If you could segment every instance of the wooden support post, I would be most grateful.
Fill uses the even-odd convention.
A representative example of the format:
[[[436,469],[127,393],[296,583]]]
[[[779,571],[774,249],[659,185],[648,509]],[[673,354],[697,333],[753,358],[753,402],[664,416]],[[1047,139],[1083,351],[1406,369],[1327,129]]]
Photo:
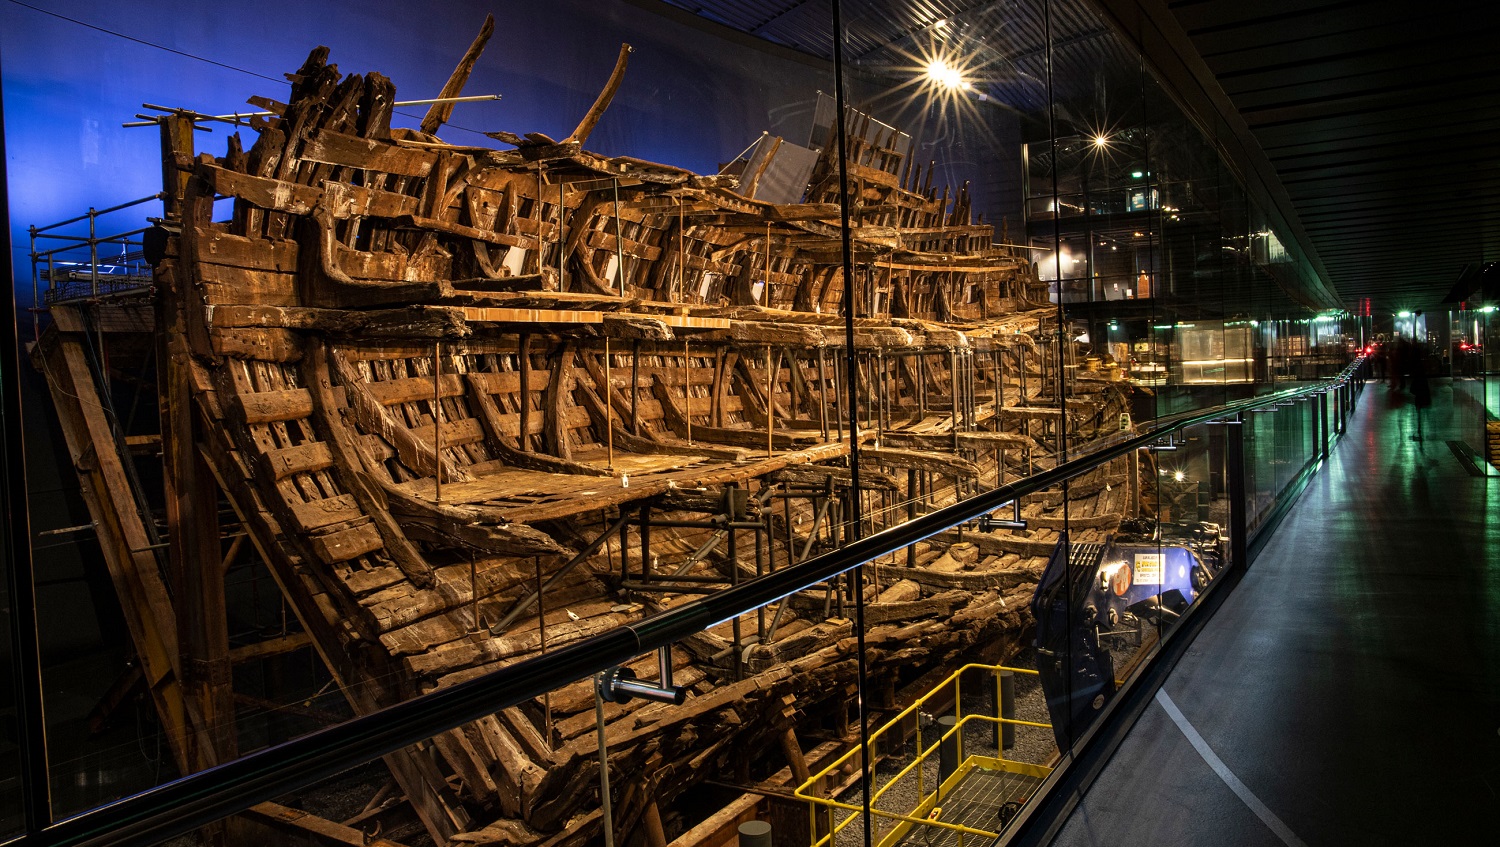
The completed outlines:
[[[630,425],[632,434],[640,436],[640,422],[638,406],[639,384],[639,362],[641,346],[639,339],[632,342],[631,383],[629,396],[630,402]]]
[[[827,414],[827,388],[825,359],[826,355],[825,348],[819,346],[818,351],[818,373],[819,401],[818,405],[821,436],[823,441],[827,442],[829,438],[829,432]]]
[[[647,847],[666,847],[667,842],[657,801],[653,798],[646,806],[642,816],[647,839]]]
[[[758,578],[766,573],[766,554],[772,543],[772,539],[770,531],[771,522],[770,518],[769,499],[767,499],[765,513],[764,534],[760,528],[754,529],[755,545],[755,571]],[[756,609],[757,623],[757,643],[767,643],[767,631],[766,608],[763,604]]]
[[[916,389],[918,408],[918,420],[925,419],[927,399],[926,392],[925,357],[922,352],[915,353],[916,362],[917,384]]]
[[[164,219],[179,220],[182,212],[182,205],[190,174],[190,167],[194,154],[194,120],[190,117],[176,113],[164,116],[160,120],[164,191],[162,196]]]
[[[434,425],[434,466],[437,470],[434,475],[435,489],[435,501],[441,503],[442,499],[442,481],[443,475],[442,464],[442,423],[440,369],[441,341],[435,341],[433,351],[433,398],[432,409]]]
[[[959,409],[961,401],[959,395],[960,391],[959,387],[960,383],[958,371],[958,357],[956,348],[949,349],[950,376],[950,424],[952,432],[953,452],[957,455],[959,451]]]
[[[199,428],[192,388],[192,353],[188,339],[184,281],[171,272],[158,277],[163,287],[157,302],[158,387],[164,437],[163,478],[168,534],[168,567],[173,593],[183,690],[189,721],[184,750],[188,766],[195,771],[220,764],[238,756],[224,586],[223,553],[217,515],[218,491],[215,479],[198,450]],[[192,189],[183,209],[189,220],[202,211]]]
[[[739,566],[737,542],[738,531],[734,528],[735,517],[734,498],[734,484],[724,489],[724,506],[727,519],[727,562],[731,586],[738,585]],[[732,634],[732,659],[733,679],[740,680],[743,674],[742,658],[743,654],[741,624],[740,616],[736,615],[732,620],[731,630]]]
[[[833,388],[834,394],[833,401],[835,413],[835,432],[838,441],[842,442],[843,438],[845,418],[843,408],[843,393],[842,382],[845,376],[844,370],[836,361],[833,370]]]
[[[609,399],[613,391],[611,376],[611,362],[609,337],[605,335],[604,340],[604,377],[605,407],[604,411],[607,451],[607,468],[613,472],[613,416],[612,404]]]
[[[907,490],[906,494],[907,510],[907,520],[913,520],[918,516],[917,503],[917,469],[909,468],[907,472]],[[914,544],[906,547],[907,561],[907,567],[916,568],[916,548]]]
[[[651,569],[654,563],[651,552],[651,528],[650,515],[651,501],[647,499],[641,501],[639,508],[639,522],[641,573],[642,582],[648,584],[651,580]]]
[[[675,302],[685,302],[686,293],[684,289],[686,255],[685,250],[685,207],[683,203],[683,199],[680,195],[677,199],[678,203],[678,242],[676,291]]]
[[[545,591],[540,557],[534,557],[536,580],[536,595],[537,601],[539,646],[541,655],[546,655],[547,649]],[[544,695],[544,716],[545,738],[547,748],[551,749],[553,744],[554,726],[552,713],[551,690]]]
[[[772,285],[770,276],[771,270],[771,225],[769,220],[766,225],[766,232],[764,266],[764,279],[762,293],[759,303],[763,306],[769,306],[771,302]]]
[[[766,369],[767,373],[766,382],[766,446],[768,458],[774,456],[773,441],[775,407],[774,392],[775,386],[774,382],[775,372],[772,358],[773,354],[771,346],[766,347]]]
[[[520,334],[518,350],[519,389],[519,448],[524,451],[531,451],[530,433],[531,407],[530,386],[531,364],[529,351],[530,335],[524,332]]]
[[[567,291],[565,267],[565,260],[567,252],[565,244],[566,216],[565,193],[565,186],[561,180],[558,184],[557,225],[558,266],[559,290]]]
[[[574,353],[570,345],[565,342],[558,347],[556,354],[557,359],[552,368],[544,400],[544,437],[552,454],[565,459],[571,458],[571,450],[563,429],[563,393],[569,386],[568,377],[571,373],[572,357]]]
[[[807,782],[811,777],[811,773],[796,735],[795,730],[789,726],[780,737],[782,748],[792,773],[795,785],[799,786]]]

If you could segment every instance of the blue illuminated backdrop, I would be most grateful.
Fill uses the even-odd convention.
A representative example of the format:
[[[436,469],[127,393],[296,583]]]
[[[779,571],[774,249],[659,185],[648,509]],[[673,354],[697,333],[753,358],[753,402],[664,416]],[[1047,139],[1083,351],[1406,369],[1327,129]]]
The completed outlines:
[[[353,3],[317,3],[268,0],[252,4],[151,1],[126,3],[91,0],[0,0],[0,76],[3,80],[17,297],[30,305],[27,225],[43,225],[154,193],[160,189],[159,141],[153,128],[122,129],[148,103],[218,114],[253,110],[245,101],[252,94],[284,100],[287,89],[283,74],[296,69],[315,45],[331,47],[330,59],[345,73],[379,71],[394,80],[401,100],[435,96],[488,13],[496,15],[497,28],[464,93],[501,93],[498,103],[459,104],[441,136],[450,142],[494,145],[482,131],[540,132],[565,137],[603,86],[622,40],[636,46],[623,87],[588,144],[604,154],[627,154],[711,173],[765,131],[805,139],[818,90],[831,90],[832,70],[814,58],[715,37],[626,3],[555,0],[545,3],[457,0],[436,7],[382,0]],[[199,149],[222,156],[228,124],[208,124],[213,132],[199,134]],[[414,127],[426,108],[410,107],[395,121]]]

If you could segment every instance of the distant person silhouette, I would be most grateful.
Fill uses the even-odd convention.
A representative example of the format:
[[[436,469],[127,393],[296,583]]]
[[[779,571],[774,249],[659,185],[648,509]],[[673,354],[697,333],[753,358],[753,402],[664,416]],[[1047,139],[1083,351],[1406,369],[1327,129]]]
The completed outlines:
[[[1421,348],[1414,344],[1409,347],[1409,383],[1417,418],[1417,432],[1413,439],[1422,441],[1422,420],[1424,411],[1432,405],[1431,387],[1428,379],[1426,358]]]
[[[1390,372],[1392,390],[1402,391],[1406,390],[1413,368],[1413,359],[1419,353],[1410,339],[1401,336],[1397,340],[1391,353]]]

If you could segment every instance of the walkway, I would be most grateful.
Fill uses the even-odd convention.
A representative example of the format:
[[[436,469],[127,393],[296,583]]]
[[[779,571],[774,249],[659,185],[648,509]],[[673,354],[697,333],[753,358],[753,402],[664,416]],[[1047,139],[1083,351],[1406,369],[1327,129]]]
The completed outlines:
[[[1234,593],[1206,626],[1054,841],[1054,845],[1263,847],[1500,844],[1500,529],[1500,477],[1474,477],[1446,442],[1460,439],[1481,450],[1478,410],[1484,405],[1479,381],[1439,382],[1418,443],[1410,405],[1395,407],[1384,386],[1370,382],[1345,436]]]

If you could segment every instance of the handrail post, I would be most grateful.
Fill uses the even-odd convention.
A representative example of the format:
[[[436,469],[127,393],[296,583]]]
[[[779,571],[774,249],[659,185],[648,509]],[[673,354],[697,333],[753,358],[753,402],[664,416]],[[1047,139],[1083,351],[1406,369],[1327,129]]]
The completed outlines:
[[[94,208],[90,207],[88,212],[90,260],[91,297],[97,298],[99,294],[97,235],[96,228],[97,215]]]
[[[40,274],[39,269],[39,257],[36,251],[36,244],[38,229],[32,224],[29,228],[30,244],[30,254],[32,269],[32,282],[33,296],[32,307],[33,329],[33,341],[39,340],[40,331],[39,327],[41,299],[39,281]]]
[[[1220,422],[1224,427],[1228,490],[1230,501],[1230,566],[1235,567],[1249,567],[1247,534],[1248,518],[1247,476],[1245,466],[1243,414],[1235,414],[1235,419]]]
[[[1329,419],[1327,397],[1327,392],[1319,392],[1318,397],[1318,410],[1320,422],[1320,455],[1322,459],[1327,460],[1329,456],[1329,443],[1331,439],[1331,434],[1329,430]]]

